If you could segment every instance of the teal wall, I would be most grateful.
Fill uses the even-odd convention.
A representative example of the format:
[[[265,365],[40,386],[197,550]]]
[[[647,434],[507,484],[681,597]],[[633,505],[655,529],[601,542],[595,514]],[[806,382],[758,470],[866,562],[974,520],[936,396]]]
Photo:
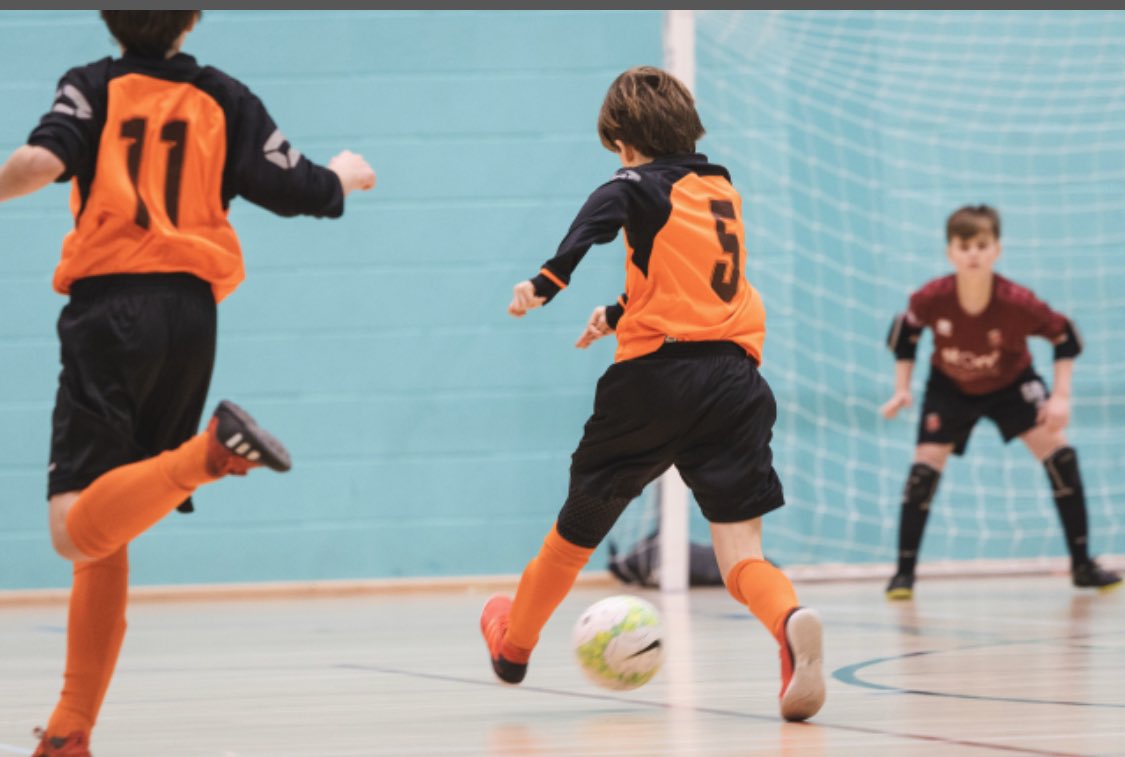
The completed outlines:
[[[761,290],[770,313],[764,370],[781,404],[774,449],[791,505],[766,520],[766,551],[783,563],[888,561],[894,556],[899,497],[909,464],[927,365],[915,370],[915,408],[889,423],[876,412],[893,390],[893,358],[883,344],[892,317],[922,282],[951,271],[944,255],[944,221],[950,212],[963,204],[988,202],[1003,212],[1005,251],[997,270],[1031,288],[1078,323],[1087,345],[1076,365],[1070,436],[1079,453],[1089,502],[1094,552],[1125,553],[1125,390],[1121,330],[1125,320],[1125,87],[1125,14],[1120,12],[758,11],[697,13],[697,94],[712,156],[730,167],[745,200],[749,276]],[[932,510],[922,558],[1014,558],[1066,554],[1044,472],[1018,442],[1004,448],[992,424],[984,421],[973,433],[967,459],[951,461]],[[1039,339],[1032,349],[1041,374],[1052,379],[1051,350]],[[927,336],[919,357],[931,354]]]
[[[518,322],[505,314],[512,286],[550,256],[584,197],[617,168],[616,158],[600,146],[593,126],[605,87],[626,66],[661,63],[660,12],[208,12],[184,49],[241,79],[262,97],[277,122],[300,151],[323,163],[342,147],[364,153],[379,174],[376,191],[350,198],[343,220],[279,219],[239,199],[230,213],[244,246],[249,279],[220,307],[220,342],[211,403],[228,396],[250,409],[289,445],[296,465],[285,477],[262,472],[217,483],[198,493],[196,515],[172,515],[131,546],[134,583],[149,584],[515,573],[534,552],[564,498],[569,457],[590,409],[594,383],[613,355],[609,340],[584,352],[571,348],[592,308],[619,293],[623,264],[620,245],[591,253],[569,291],[550,307]],[[0,205],[0,429],[0,589],[66,586],[70,567],[51,552],[46,530],[45,470],[58,360],[54,323],[64,299],[50,290],[50,279],[68,223],[66,186]],[[57,79],[68,67],[113,53],[108,34],[94,12],[5,12],[0,13],[0,133],[2,155],[17,147],[50,104]]]
[[[230,214],[244,241],[249,280],[220,309],[220,346],[213,395],[241,401],[288,442],[296,460],[293,473],[221,481],[198,494],[196,515],[170,517],[132,545],[135,584],[514,573],[529,559],[564,497],[569,458],[591,406],[594,382],[611,359],[612,343],[571,349],[590,309],[621,291],[621,242],[590,253],[572,287],[548,308],[517,322],[504,313],[512,285],[549,256],[585,195],[617,167],[594,134],[596,112],[609,81],[628,65],[661,62],[661,12],[215,12],[190,36],[187,51],[238,76],[261,95],[298,149],[323,162],[344,146],[365,153],[379,173],[378,189],[352,198],[342,221],[283,220],[238,200]],[[999,268],[1078,320],[1088,347],[1077,366],[1072,437],[1080,452],[1090,502],[1094,551],[1125,553],[1125,452],[1119,440],[1125,412],[1119,330],[1125,319],[1125,148],[1125,16],[1116,12],[698,12],[697,96],[708,135],[699,147],[730,168],[744,197],[750,274],[771,313],[764,371],[781,403],[774,447],[790,505],[766,519],[766,552],[782,563],[886,561],[892,559],[899,495],[913,443],[917,407],[892,423],[877,418],[877,407],[891,392],[892,359],[882,344],[890,319],[918,283],[944,272],[942,222],[961,203],[990,201],[1004,212],[1006,253]],[[66,586],[69,570],[48,547],[44,497],[49,418],[58,366],[54,322],[63,301],[48,285],[68,219],[63,186],[0,207],[0,425],[0,588]],[[923,559],[1062,555],[1062,544],[1042,470],[1022,450],[1001,445],[993,428],[979,427],[966,460],[952,461],[934,507]],[[20,73],[0,81],[0,152],[16,148],[50,101],[56,79],[68,66],[108,54],[111,44],[94,12],[0,12],[0,67]],[[643,507],[634,507],[614,536],[626,540],[645,528]],[[1036,362],[1050,378],[1050,350],[1036,344]],[[703,540],[707,528],[696,513],[692,533]]]

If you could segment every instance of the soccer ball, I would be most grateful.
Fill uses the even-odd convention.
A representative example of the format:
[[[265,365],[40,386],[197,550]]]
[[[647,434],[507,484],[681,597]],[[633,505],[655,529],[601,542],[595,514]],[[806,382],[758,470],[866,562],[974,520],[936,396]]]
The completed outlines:
[[[576,656],[583,671],[589,679],[599,686],[614,690],[627,690],[636,688],[648,682],[658,671],[663,658],[662,638],[663,634],[660,616],[655,607],[646,601],[632,595],[617,595],[599,601],[590,606],[579,618],[573,630],[572,643]]]

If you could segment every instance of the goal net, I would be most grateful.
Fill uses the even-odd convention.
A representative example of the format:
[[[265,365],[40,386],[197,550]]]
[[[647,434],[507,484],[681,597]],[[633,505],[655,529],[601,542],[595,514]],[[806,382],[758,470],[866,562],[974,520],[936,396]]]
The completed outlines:
[[[921,344],[913,382],[915,405],[893,421],[883,421],[877,409],[892,393],[894,361],[884,342],[892,317],[921,283],[951,270],[944,255],[944,220],[963,204],[987,202],[1002,212],[1004,253],[996,270],[1028,286],[1079,325],[1086,349],[1076,362],[1069,438],[1079,453],[1089,510],[1093,554],[1125,554],[1125,231],[1125,13],[1045,11],[710,11],[694,13],[694,89],[707,135],[699,148],[730,171],[743,196],[749,278],[760,291],[770,314],[763,369],[779,401],[773,451],[789,504],[765,520],[766,554],[785,567],[808,566],[809,575],[884,573],[895,556],[900,495],[911,458],[930,349],[928,334]],[[987,419],[975,428],[965,458],[951,458],[931,511],[918,572],[1063,569],[1065,549],[1045,472],[1018,441],[1006,446]],[[649,528],[652,507],[637,504],[614,530],[621,544]],[[1050,345],[1033,340],[1034,363],[1049,385],[1053,377]],[[693,511],[692,538],[706,539],[706,526]]]

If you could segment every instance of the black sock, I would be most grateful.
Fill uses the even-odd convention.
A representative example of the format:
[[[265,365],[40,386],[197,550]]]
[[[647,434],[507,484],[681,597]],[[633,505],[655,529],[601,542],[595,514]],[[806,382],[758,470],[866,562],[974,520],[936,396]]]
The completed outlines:
[[[901,507],[898,547],[899,547],[897,573],[914,574],[915,567],[931,502],[936,492],[941,473],[925,463],[913,463],[904,489]]]
[[[1063,528],[1067,545],[1073,565],[1083,564],[1089,560],[1088,549],[1088,525],[1083,486],[1079,470],[1076,451],[1068,446],[1057,450],[1043,461],[1051,486],[1054,499]]]

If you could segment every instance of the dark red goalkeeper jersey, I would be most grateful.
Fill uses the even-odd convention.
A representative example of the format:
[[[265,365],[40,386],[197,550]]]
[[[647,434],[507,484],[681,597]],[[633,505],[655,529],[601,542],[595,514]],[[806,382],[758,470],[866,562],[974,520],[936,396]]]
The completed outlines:
[[[906,317],[907,323],[917,328],[928,327],[933,331],[934,349],[931,361],[933,368],[948,376],[967,394],[978,395],[1008,387],[1032,362],[1026,339],[1030,336],[1041,336],[1057,344],[1067,338],[1068,320],[1036,297],[1032,291],[1001,276],[994,274],[992,295],[986,309],[976,315],[966,314],[958,301],[955,276],[949,275],[929,282],[911,296]]]

